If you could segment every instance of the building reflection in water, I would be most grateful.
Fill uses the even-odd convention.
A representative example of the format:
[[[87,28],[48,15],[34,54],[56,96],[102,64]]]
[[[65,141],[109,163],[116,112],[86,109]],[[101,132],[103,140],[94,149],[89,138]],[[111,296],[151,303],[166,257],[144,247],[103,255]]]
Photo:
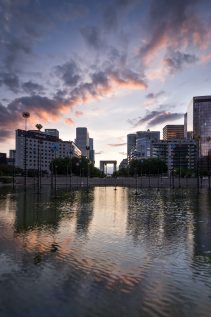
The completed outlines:
[[[77,220],[76,223],[76,231],[79,236],[83,235],[87,236],[89,229],[89,227],[93,218],[93,209],[94,193],[94,189],[89,189],[88,193],[86,190],[79,191],[78,195],[78,199],[79,203],[76,215]]]
[[[211,258],[211,198],[210,191],[206,189],[204,189],[198,194],[197,198],[193,199],[193,205],[194,227],[194,255],[197,256],[207,256]]]
[[[88,311],[93,316],[153,316],[157,315],[168,316],[204,316],[211,310],[210,301],[207,295],[211,289],[211,285],[207,282],[210,278],[210,262],[207,266],[206,271],[201,269],[203,264],[196,259],[209,249],[210,199],[207,193],[201,193],[201,197],[188,190],[150,190],[140,190],[140,195],[135,196],[135,190],[128,188],[111,188],[97,187],[87,193],[83,191],[68,191],[58,190],[56,198],[47,188],[39,195],[28,190],[26,196],[21,190],[14,194],[3,194],[4,198],[0,200],[0,241],[1,247],[0,264],[7,269],[0,277],[4,279],[4,287],[0,288],[0,305],[4,316],[11,315],[14,311],[18,317],[25,311],[29,317],[40,313],[39,306],[49,316],[54,316],[58,310],[61,316],[87,316]],[[203,274],[196,274],[200,272],[206,273],[205,280]],[[200,288],[203,282],[203,292]]]
[[[164,245],[172,248],[180,246],[182,245],[178,243],[185,239],[190,238],[193,226],[191,212],[190,212],[192,203],[188,193],[174,192],[165,189],[161,191],[154,190],[149,192],[145,190],[141,191],[139,197],[129,194],[128,198],[129,202],[128,216],[127,223],[127,229],[128,235],[132,236],[135,244],[140,242],[144,242],[146,246],[153,247],[162,248]]]

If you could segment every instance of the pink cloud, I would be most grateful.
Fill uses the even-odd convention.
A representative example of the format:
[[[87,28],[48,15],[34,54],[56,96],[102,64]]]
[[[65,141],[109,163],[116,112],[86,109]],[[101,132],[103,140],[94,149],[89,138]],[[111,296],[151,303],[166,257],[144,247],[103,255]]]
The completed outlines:
[[[75,116],[78,117],[82,116],[83,114],[83,112],[81,111],[75,111]]]
[[[74,125],[75,123],[71,118],[67,118],[66,120],[65,118],[65,123],[68,125]]]

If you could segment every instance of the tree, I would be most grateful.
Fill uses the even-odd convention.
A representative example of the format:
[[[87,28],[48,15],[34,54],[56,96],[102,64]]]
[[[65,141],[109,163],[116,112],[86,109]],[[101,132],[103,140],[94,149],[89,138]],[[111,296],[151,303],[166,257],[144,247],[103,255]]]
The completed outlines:
[[[136,160],[135,159],[130,162],[129,167],[129,174],[132,176],[137,175],[135,174],[141,175],[148,174],[152,174],[154,175],[167,172],[167,167],[165,163],[161,160],[157,158],[150,158],[146,159]]]
[[[39,131],[44,127],[40,124],[36,124],[35,128],[36,127]]]

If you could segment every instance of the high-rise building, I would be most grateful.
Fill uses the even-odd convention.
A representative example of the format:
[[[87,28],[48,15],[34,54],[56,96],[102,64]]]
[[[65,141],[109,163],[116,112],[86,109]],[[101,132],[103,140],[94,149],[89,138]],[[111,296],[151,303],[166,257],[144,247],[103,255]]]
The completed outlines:
[[[148,158],[151,157],[152,142],[160,140],[160,132],[158,131],[152,131],[148,130],[146,131],[137,131],[136,134],[131,134],[127,135],[128,158],[129,160],[134,159]]]
[[[140,131],[136,132],[136,151],[141,154],[139,156],[142,158],[147,158],[151,157],[152,142],[154,142],[160,140],[160,132],[158,131],[152,131],[148,130],[146,131]]]
[[[202,158],[207,157],[211,150],[211,96],[199,96],[197,97],[193,97],[193,99],[190,103],[188,107],[187,116],[187,130],[189,134],[192,134],[192,137],[198,142],[199,146],[199,152],[198,154],[200,158]]]
[[[50,164],[52,160],[58,157],[62,158],[69,157],[80,157],[81,153],[80,149],[76,146],[74,142],[68,141],[63,141],[57,137],[52,135],[49,135],[43,132],[37,130],[27,131],[18,129],[16,132],[16,166],[24,169],[25,165],[24,163],[26,162],[26,169],[40,170],[50,172]]]
[[[95,155],[94,146],[94,142],[93,138],[89,138],[89,158],[92,163],[95,163]]]
[[[127,156],[129,156],[132,149],[135,149],[136,143],[136,133],[132,133],[134,134],[128,134],[127,137]]]
[[[163,129],[163,140],[182,139],[184,139],[184,125],[166,125]]]
[[[81,150],[82,156],[87,156],[85,157],[89,158],[89,135],[88,131],[86,127],[77,127],[76,130],[76,137],[75,142],[76,144],[79,148]]]
[[[152,157],[157,158],[165,162],[168,168],[169,175],[172,170],[176,168],[186,169],[190,169],[194,171],[196,168],[196,162],[197,154],[196,156],[197,150],[196,143],[194,140],[182,139],[174,139],[170,140],[161,140],[157,142],[153,142],[152,145]]]

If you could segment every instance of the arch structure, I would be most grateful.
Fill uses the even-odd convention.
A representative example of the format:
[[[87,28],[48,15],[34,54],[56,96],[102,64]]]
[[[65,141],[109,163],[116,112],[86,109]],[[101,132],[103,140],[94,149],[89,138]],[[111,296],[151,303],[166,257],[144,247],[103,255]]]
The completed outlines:
[[[113,171],[116,172],[117,168],[117,161],[115,160],[101,160],[100,163],[100,169],[103,173],[105,172],[105,168],[107,164],[113,164]]]

